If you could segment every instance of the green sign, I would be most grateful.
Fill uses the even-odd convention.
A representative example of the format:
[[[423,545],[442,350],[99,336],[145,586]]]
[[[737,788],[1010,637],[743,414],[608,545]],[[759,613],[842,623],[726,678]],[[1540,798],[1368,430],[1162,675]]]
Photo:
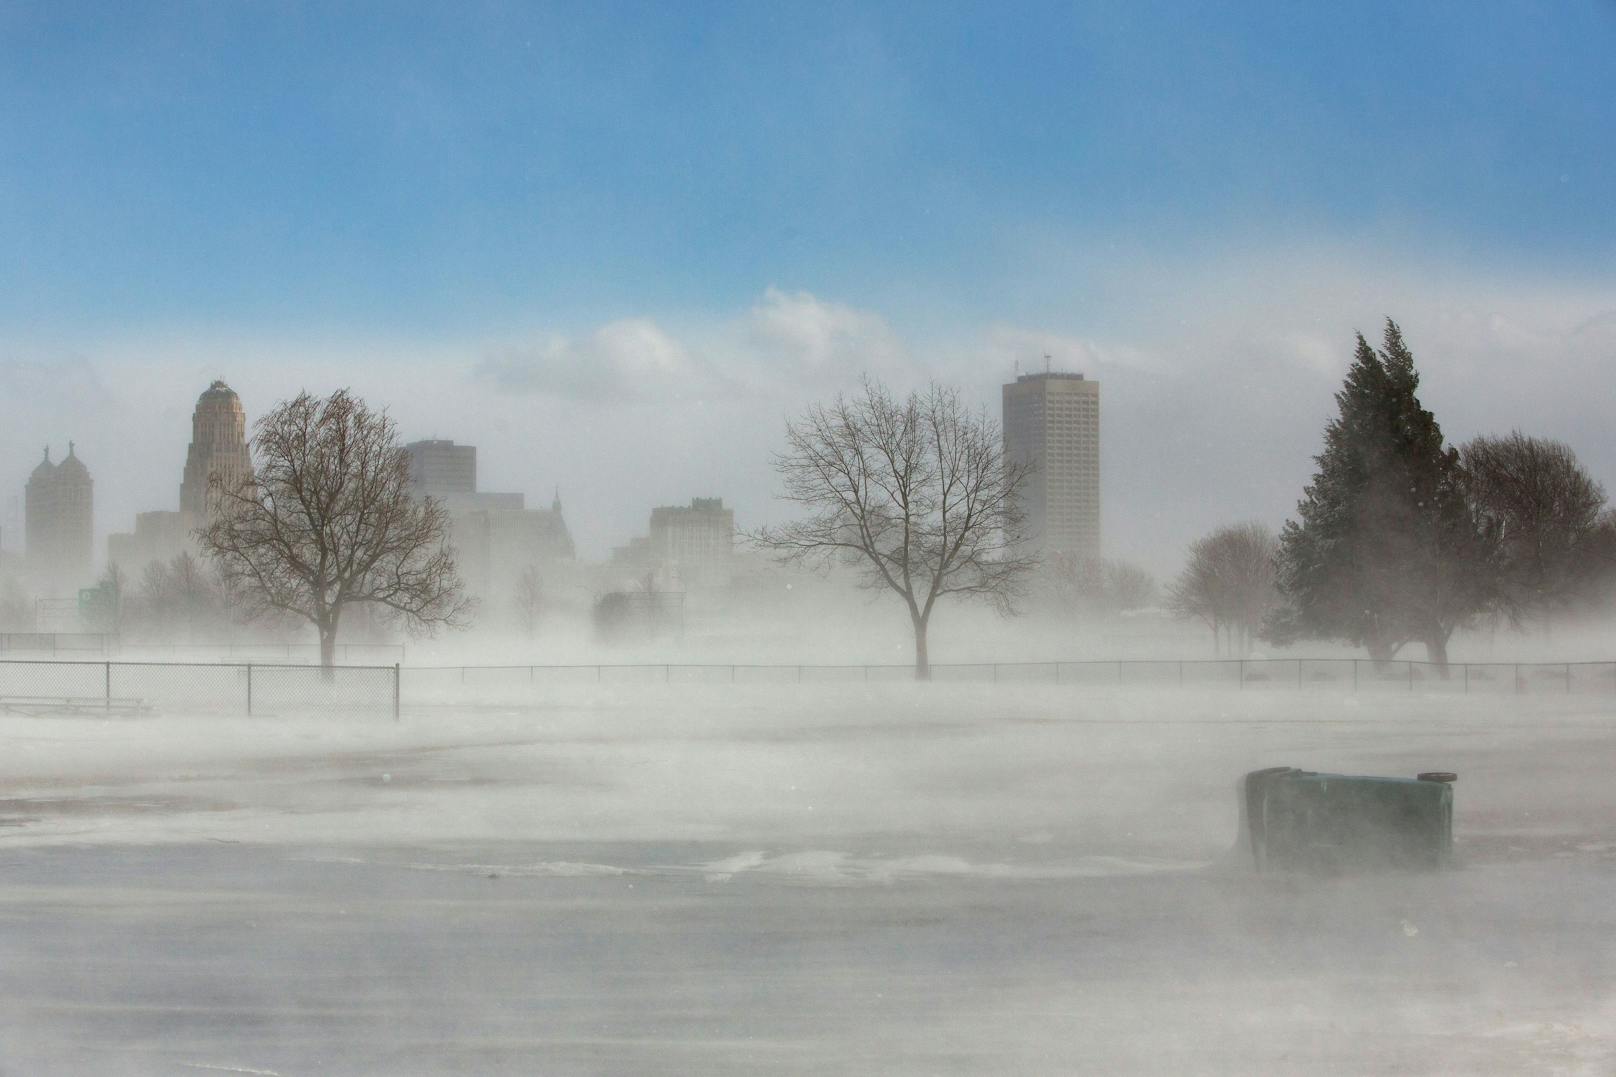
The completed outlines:
[[[82,623],[104,628],[110,625],[115,619],[118,607],[118,593],[116,587],[103,584],[90,588],[83,588],[78,591],[78,614]]]

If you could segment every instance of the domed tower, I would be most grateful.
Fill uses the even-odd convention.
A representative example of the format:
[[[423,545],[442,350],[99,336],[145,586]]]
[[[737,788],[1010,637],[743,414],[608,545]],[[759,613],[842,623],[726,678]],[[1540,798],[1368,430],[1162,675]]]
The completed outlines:
[[[250,474],[250,459],[246,442],[246,418],[239,396],[222,380],[216,380],[200,395],[194,411],[192,439],[188,449],[180,494],[180,511],[198,524],[206,519],[210,476],[217,474],[230,484]]]
[[[93,480],[71,441],[67,457],[59,464],[52,464],[47,446],[42,462],[33,470],[26,487],[26,552],[30,566],[58,585],[75,586],[88,580],[92,566],[93,544]]]
[[[25,490],[25,520],[26,556],[31,563],[37,563],[51,545],[51,529],[48,521],[54,502],[54,480],[56,465],[50,460],[50,448],[46,446],[43,452],[43,459],[30,474]]]

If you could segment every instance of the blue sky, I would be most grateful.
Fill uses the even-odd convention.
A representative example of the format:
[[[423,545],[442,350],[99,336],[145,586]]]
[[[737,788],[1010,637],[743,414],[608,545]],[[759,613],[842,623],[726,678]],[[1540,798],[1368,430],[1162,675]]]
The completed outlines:
[[[0,5],[0,223],[9,253],[0,264],[0,325],[49,335],[57,326],[193,321],[457,330],[543,318],[567,324],[636,313],[726,310],[773,284],[808,287],[929,324],[951,317],[1105,318],[1042,266],[1095,263],[1105,249],[1179,250],[1319,234],[1399,236],[1455,257],[1592,266],[1616,248],[1610,192],[1616,172],[1615,4],[669,5],[72,5]]]
[[[652,503],[725,491],[752,522],[772,512],[765,451],[795,402],[838,389],[863,369],[960,381],[991,404],[998,380],[1046,351],[1107,381],[1107,541],[1166,568],[1195,534],[1234,515],[1279,522],[1294,502],[1355,330],[1397,314],[1456,435],[1518,424],[1568,439],[1616,483],[1616,456],[1579,381],[1609,363],[1616,240],[1616,3],[634,4],[29,4],[0,0],[0,387],[8,390],[0,448],[22,473],[42,442],[71,432],[104,461],[103,529],[123,528],[135,508],[165,507],[189,403],[213,375],[251,386],[250,413],[303,387],[372,386],[411,432],[481,440],[489,482],[525,489],[616,487],[616,500],[580,493],[575,529],[593,553],[627,539]],[[684,437],[632,388],[646,383],[712,411],[703,425],[721,449],[695,443],[648,475],[643,457],[575,453],[572,443],[606,427]],[[154,421],[153,383],[175,402],[137,470],[112,433],[132,410]],[[1531,362],[1550,372],[1502,412],[1483,383]],[[1218,405],[1240,437],[1195,423],[1212,384],[1242,387]],[[1135,430],[1166,424],[1184,456],[1149,455]],[[512,393],[520,410],[489,421]]]

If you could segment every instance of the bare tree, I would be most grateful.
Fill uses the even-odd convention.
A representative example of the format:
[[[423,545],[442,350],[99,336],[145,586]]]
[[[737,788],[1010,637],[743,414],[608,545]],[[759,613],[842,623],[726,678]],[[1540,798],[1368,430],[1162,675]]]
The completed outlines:
[[[142,632],[154,632],[165,636],[177,620],[176,601],[170,576],[170,565],[166,562],[153,558],[142,570],[131,603],[131,619]]]
[[[527,565],[517,581],[513,601],[517,613],[526,635],[530,640],[535,635],[539,618],[545,599],[543,579],[536,566]]]
[[[1159,590],[1155,577],[1145,569],[1125,560],[1107,560],[1106,565],[1106,588],[1107,602],[1116,612],[1125,613],[1148,608],[1157,600]]]
[[[344,389],[322,399],[304,392],[258,419],[251,445],[255,472],[233,484],[215,476],[209,486],[213,521],[197,535],[249,618],[287,614],[309,620],[319,632],[322,666],[331,667],[342,613],[352,603],[373,603],[390,611],[413,629],[465,625],[470,609],[448,540],[448,517],[440,501],[413,498],[408,491],[409,465],[390,419]]]
[[[1046,565],[1052,587],[1052,597],[1062,610],[1076,617],[1111,616],[1148,607],[1157,599],[1157,583],[1148,571],[1124,560],[1097,558],[1080,558],[1057,554]]]
[[[1460,448],[1467,489],[1476,511],[1499,543],[1499,566],[1495,597],[1500,611],[1518,626],[1534,616],[1547,621],[1589,593],[1593,584],[1608,570],[1608,529],[1602,514],[1606,501],[1604,488],[1583,469],[1574,452],[1564,443],[1524,435],[1517,431],[1503,437],[1478,437]]]
[[[227,604],[223,584],[214,571],[187,550],[167,562],[153,561],[143,571],[136,598],[140,618],[162,631],[182,630],[187,640],[194,640],[199,633],[216,627],[224,621]]]
[[[109,563],[92,590],[92,603],[87,610],[83,604],[84,597],[81,593],[81,609],[87,613],[89,621],[94,630],[113,635],[122,634],[129,613],[128,602],[130,590],[126,574],[117,563]]]
[[[810,408],[801,419],[787,424],[787,449],[775,457],[774,466],[784,482],[784,498],[809,511],[807,519],[750,533],[750,538],[788,562],[825,564],[838,559],[860,566],[866,587],[895,592],[905,603],[913,626],[916,678],[930,678],[926,631],[937,602],[948,595],[982,600],[1009,614],[1035,561],[1020,553],[1022,518],[1016,499],[1028,473],[1027,466],[1005,457],[998,428],[984,414],[968,412],[955,391],[935,384],[900,400],[878,382],[867,378],[859,395]]]
[[[1182,619],[1203,621],[1213,632],[1215,652],[1249,653],[1251,641],[1279,599],[1275,585],[1277,541],[1271,530],[1255,522],[1220,528],[1192,544],[1187,564],[1168,591],[1168,607]]]
[[[0,580],[0,631],[24,632],[33,630],[35,611],[34,602],[27,594],[16,579],[8,575]]]

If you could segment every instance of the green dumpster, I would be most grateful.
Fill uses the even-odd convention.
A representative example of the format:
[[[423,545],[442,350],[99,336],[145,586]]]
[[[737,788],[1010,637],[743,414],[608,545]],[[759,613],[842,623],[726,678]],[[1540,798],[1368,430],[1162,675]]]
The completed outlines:
[[[1366,870],[1417,870],[1442,868],[1452,861],[1452,773],[1428,772],[1411,779],[1321,773],[1285,767],[1253,771],[1243,779],[1240,798],[1242,839],[1248,843],[1257,871],[1291,870],[1332,873]]]

